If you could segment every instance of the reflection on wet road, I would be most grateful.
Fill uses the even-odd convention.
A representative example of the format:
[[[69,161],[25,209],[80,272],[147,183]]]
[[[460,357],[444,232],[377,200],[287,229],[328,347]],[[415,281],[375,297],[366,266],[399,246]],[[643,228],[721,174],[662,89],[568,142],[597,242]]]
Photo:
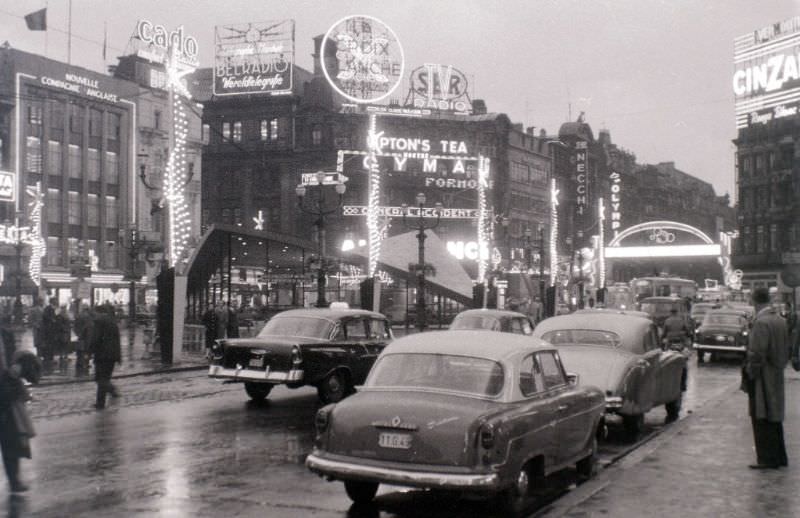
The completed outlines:
[[[0,499],[7,501],[10,516],[80,517],[132,516],[196,517],[200,516],[319,517],[420,517],[491,516],[491,503],[460,499],[456,496],[382,485],[375,504],[362,509],[351,505],[341,483],[329,483],[307,471],[302,463],[312,447],[314,414],[318,406],[315,390],[307,388],[291,391],[282,387],[275,389],[266,405],[249,404],[243,390],[225,391],[212,396],[144,405],[37,421],[38,436],[34,443],[34,461],[23,462],[24,475],[31,483],[32,491],[23,498],[9,498],[4,484],[0,490]],[[737,361],[697,365],[692,357],[682,416],[725,390],[739,378]],[[601,467],[632,448],[612,427],[611,437],[601,447]],[[546,500],[551,500],[569,489],[571,474],[565,473],[544,490]],[[646,436],[662,429],[665,413],[658,408],[647,415]]]

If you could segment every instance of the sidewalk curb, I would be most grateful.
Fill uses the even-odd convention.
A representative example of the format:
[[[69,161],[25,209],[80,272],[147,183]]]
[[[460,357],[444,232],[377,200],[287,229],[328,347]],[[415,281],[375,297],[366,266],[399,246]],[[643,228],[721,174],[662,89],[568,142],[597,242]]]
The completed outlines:
[[[143,371],[141,372],[114,375],[113,379],[117,380],[152,375],[174,373],[194,371],[199,371],[208,369],[208,365],[190,365],[192,366],[170,367],[164,369]],[[93,383],[96,381],[92,378],[82,378],[78,379],[69,379],[40,382],[35,386],[42,387],[47,387],[63,385],[68,385],[82,383]]]
[[[632,467],[638,464],[672,438],[681,433],[693,422],[695,417],[702,417],[715,408],[719,402],[730,397],[738,391],[739,382],[733,382],[718,394],[704,402],[696,409],[668,427],[663,428],[639,443],[635,444],[616,455],[597,477],[581,485],[560,498],[555,502],[542,508],[531,516],[538,518],[559,518],[565,516],[573,509],[603,490],[611,483],[620,470]]]

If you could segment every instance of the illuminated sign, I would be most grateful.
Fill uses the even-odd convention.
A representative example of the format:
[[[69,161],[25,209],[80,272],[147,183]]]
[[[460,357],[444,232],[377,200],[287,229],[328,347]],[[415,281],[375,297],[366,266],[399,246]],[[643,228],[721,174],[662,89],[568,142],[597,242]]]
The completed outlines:
[[[303,173],[301,176],[301,185],[336,185],[341,183],[345,183],[350,179],[341,173],[335,172],[323,172],[324,176],[322,182],[320,183],[318,173]]]
[[[605,249],[605,257],[610,259],[615,258],[653,258],[676,257],[701,256],[719,256],[721,251],[720,245],[716,244],[696,244],[692,245],[673,245],[658,247],[647,246],[609,247]]]
[[[336,91],[347,99],[357,103],[377,102],[389,96],[399,84],[404,72],[404,58],[402,46],[392,29],[379,20],[370,16],[359,15],[345,17],[334,24],[326,33],[321,44],[322,67],[325,77]]]
[[[221,26],[215,27],[215,57],[213,89],[214,95],[236,95],[264,93],[274,95],[290,93],[293,87],[294,39],[294,20],[289,20]]]
[[[610,213],[611,229],[614,237],[618,236],[621,225],[621,175],[617,172],[613,172],[609,175],[611,180]]]
[[[0,243],[7,244],[17,244],[23,242],[29,242],[31,231],[30,227],[20,227],[13,225],[4,225],[0,224]]]
[[[137,50],[137,55],[152,62],[166,63],[167,54],[171,51],[176,53],[178,62],[188,68],[195,68],[199,67],[198,56],[199,49],[197,40],[193,37],[185,35],[183,25],[170,32],[162,25],[154,24],[148,20],[139,20],[134,37],[147,46]]]
[[[575,201],[577,214],[582,216],[586,210],[587,202],[587,163],[588,143],[584,141],[577,141],[575,144],[575,170],[576,196]]]
[[[377,215],[381,217],[387,216],[401,218],[405,212],[408,217],[414,217],[433,218],[441,217],[441,219],[477,219],[479,214],[477,209],[460,208],[445,208],[437,209],[434,207],[423,207],[421,215],[419,207],[410,206],[405,208],[400,206],[381,206],[377,208]],[[368,213],[368,206],[344,205],[342,215],[345,216],[366,216]]]
[[[764,124],[782,117],[797,115],[800,98],[800,15],[792,18],[749,33],[734,39],[734,59],[735,69],[732,81],[732,87],[735,95],[737,129],[755,124]]]
[[[451,111],[459,113],[470,113],[472,108],[468,93],[468,82],[466,76],[451,65],[445,66],[438,64],[426,64],[413,70],[410,75],[410,91],[406,103],[416,108],[429,108],[444,111]]]
[[[16,174],[12,172],[0,170],[0,201],[8,202],[12,202],[16,200]]]
[[[476,261],[480,258],[485,260],[489,258],[489,249],[487,243],[482,243],[480,244],[474,241],[447,241],[446,246],[449,253],[460,260],[471,260]]]
[[[99,89],[99,80],[68,73],[66,73],[64,79],[53,78],[46,76],[40,77],[40,82],[44,85],[65,90],[72,93],[93,97],[102,101],[117,103],[121,101],[116,94],[110,93]]]

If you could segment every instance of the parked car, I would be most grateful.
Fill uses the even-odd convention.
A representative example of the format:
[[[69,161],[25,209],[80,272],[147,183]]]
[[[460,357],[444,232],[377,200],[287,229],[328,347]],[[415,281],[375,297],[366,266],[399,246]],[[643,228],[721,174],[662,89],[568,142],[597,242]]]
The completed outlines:
[[[389,322],[383,314],[357,309],[319,309],[288,310],[273,316],[255,338],[219,339],[210,350],[209,377],[243,382],[247,393],[253,400],[264,400],[276,384],[284,384],[291,388],[309,385],[316,387],[321,401],[329,403],[338,401],[354,391],[355,386],[363,383],[376,358],[393,337]]]
[[[655,407],[664,404],[670,421],[676,419],[680,411],[687,373],[687,358],[681,353],[661,348],[657,329],[651,320],[635,315],[602,313],[598,314],[577,313],[543,320],[536,328],[533,336],[546,341],[557,347],[566,368],[578,374],[581,381],[600,388],[606,395],[606,412],[621,415],[625,430],[632,439],[641,433],[645,414]]]
[[[488,330],[527,335],[532,335],[534,324],[530,318],[526,315],[515,311],[492,309],[471,309],[463,311],[455,316],[449,328],[451,330]]]
[[[310,470],[331,480],[342,480],[349,497],[356,502],[372,501],[380,483],[464,492],[489,497],[496,494],[511,515],[521,512],[527,504],[533,484],[555,471],[574,464],[581,475],[589,478],[594,471],[598,435],[604,431],[603,396],[600,390],[570,382],[555,348],[531,337],[487,331],[445,331],[416,334],[397,339],[383,351],[362,388],[353,396],[337,404],[325,406],[317,412],[315,446],[305,463]]]
[[[704,318],[702,324],[696,332],[693,347],[697,353],[697,362],[702,364],[706,352],[712,352],[711,360],[716,352],[735,353],[740,354],[743,358],[746,354],[746,349],[750,327],[746,313],[728,308],[721,308],[707,313]]]

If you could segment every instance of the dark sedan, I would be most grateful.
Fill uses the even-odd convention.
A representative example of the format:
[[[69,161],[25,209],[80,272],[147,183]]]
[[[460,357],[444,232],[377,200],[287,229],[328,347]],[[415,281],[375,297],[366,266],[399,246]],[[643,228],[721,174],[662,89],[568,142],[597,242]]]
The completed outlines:
[[[712,352],[712,359],[715,353],[733,353],[745,356],[749,330],[749,324],[745,312],[729,309],[719,309],[708,312],[705,316],[701,325],[696,332],[693,347],[697,353],[697,362],[703,363],[705,352]]]
[[[355,386],[363,383],[377,356],[393,338],[388,319],[379,313],[355,309],[304,309],[284,311],[271,318],[256,337],[218,340],[210,351],[209,377],[244,382],[245,391],[252,399],[262,400],[268,396],[274,385],[285,384],[291,389],[306,385],[316,386],[321,401],[327,403],[336,402],[353,392]]]

